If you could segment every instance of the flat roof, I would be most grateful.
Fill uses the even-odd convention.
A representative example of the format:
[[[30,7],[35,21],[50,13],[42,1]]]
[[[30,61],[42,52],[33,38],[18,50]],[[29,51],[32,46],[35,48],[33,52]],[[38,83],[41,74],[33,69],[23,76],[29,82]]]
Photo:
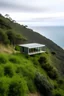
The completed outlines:
[[[29,43],[27,44],[20,44],[19,46],[23,47],[32,48],[41,47],[46,46],[44,44],[34,43]]]

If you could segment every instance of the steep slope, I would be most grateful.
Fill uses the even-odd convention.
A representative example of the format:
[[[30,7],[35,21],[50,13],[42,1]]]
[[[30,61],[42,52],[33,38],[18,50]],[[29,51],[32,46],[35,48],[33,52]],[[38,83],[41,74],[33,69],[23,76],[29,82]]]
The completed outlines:
[[[63,76],[64,72],[64,50],[61,48],[56,44],[50,40],[36,32],[35,32],[31,29],[30,29],[25,26],[15,23],[14,21],[7,18],[4,18],[1,14],[0,17],[0,22],[1,20],[0,25],[1,29],[6,30],[12,29],[13,30],[17,33],[20,33],[27,38],[26,44],[28,42],[35,42],[45,44],[49,51],[51,52],[55,52],[55,56],[53,57],[51,57],[52,63],[53,64],[58,68],[59,71]]]
[[[59,77],[57,69],[51,64],[49,64],[49,59],[51,55],[49,52],[48,54],[46,53],[38,55],[30,56],[23,54],[17,53],[13,54],[1,53],[0,56],[0,96],[64,96],[64,89],[63,91],[64,87],[63,85],[64,83],[63,78]]]

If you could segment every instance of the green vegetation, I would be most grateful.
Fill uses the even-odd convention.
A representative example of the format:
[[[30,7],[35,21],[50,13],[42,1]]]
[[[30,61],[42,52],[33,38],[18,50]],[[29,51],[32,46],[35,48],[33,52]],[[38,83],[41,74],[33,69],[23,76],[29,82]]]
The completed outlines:
[[[54,66],[52,65],[47,62],[46,57],[41,56],[38,61],[39,61],[39,62],[42,67],[43,69],[44,67],[44,71],[45,69],[50,78],[55,79],[58,77],[58,73],[56,69],[57,68],[52,67]]]
[[[16,45],[15,48],[16,51],[20,51],[20,46]]]
[[[29,93],[35,93],[39,91],[41,95],[42,94],[47,96],[63,96],[63,92],[64,86],[63,87],[64,82],[63,79],[60,79],[60,74],[56,77],[54,76],[58,73],[55,73],[55,70],[58,70],[56,69],[55,68],[55,67],[49,64],[51,62],[47,61],[50,59],[46,59],[48,58],[44,56],[46,56],[50,54],[49,53],[47,54],[45,53],[40,55],[28,56],[26,54],[26,56],[19,53],[15,53],[17,54],[0,54],[0,58],[3,58],[1,59],[0,60],[0,96],[28,96]],[[58,92],[59,89],[60,91]],[[54,71],[52,71],[53,69]],[[60,85],[60,89],[59,88]],[[49,56],[48,57],[49,58]]]
[[[4,44],[4,46],[2,48],[0,48],[0,51],[1,53],[0,53],[0,96],[28,96],[29,95],[29,93],[34,93],[34,94],[38,92],[39,94],[41,94],[42,96],[64,96],[64,78],[63,75],[64,75],[64,51],[58,46],[57,45],[43,36],[40,35],[39,33],[37,33],[32,30],[28,28],[27,28],[27,26],[24,26],[16,23],[14,20],[12,20],[10,17],[8,18],[6,17],[5,19],[3,16],[0,14],[0,47],[1,47],[1,44]],[[38,55],[28,56],[28,55],[21,54],[19,53],[20,48],[17,46],[17,44],[24,43],[26,42],[27,43],[27,42],[38,42],[38,43],[42,43],[45,44],[47,47],[46,47],[46,53],[43,53],[43,54],[38,54]],[[15,49],[13,52],[7,52],[10,51],[10,46],[12,46],[12,48],[11,49],[13,49],[13,46],[16,48]],[[2,48],[5,49],[2,53]],[[9,45],[9,48],[7,47]],[[8,48],[6,51],[6,48]],[[15,54],[14,51],[16,52]],[[17,50],[17,52],[15,50]],[[7,53],[9,53],[8,55]],[[11,55],[10,53],[12,53]]]
[[[53,88],[54,87],[50,84],[49,83],[45,77],[43,76],[40,75],[42,74],[36,74],[35,79],[35,83],[37,87],[41,94],[43,94],[45,96],[52,96],[52,91],[51,91]]]
[[[2,43],[7,44],[13,44],[14,45],[22,43],[35,42],[42,43],[40,44],[45,44],[46,46],[46,50],[50,51],[52,55],[51,57],[52,57],[54,63],[53,63],[56,68],[58,69],[62,76],[63,74],[64,76],[64,50],[58,46],[53,42],[45,37],[36,32],[31,29],[30,29],[25,25],[21,25],[17,23],[13,20],[12,19],[7,13],[5,16],[5,17],[0,14],[0,31],[3,31],[1,33],[4,35],[3,42],[1,37],[0,42],[0,44],[2,40]],[[18,46],[17,48],[16,46],[16,50],[19,50]]]

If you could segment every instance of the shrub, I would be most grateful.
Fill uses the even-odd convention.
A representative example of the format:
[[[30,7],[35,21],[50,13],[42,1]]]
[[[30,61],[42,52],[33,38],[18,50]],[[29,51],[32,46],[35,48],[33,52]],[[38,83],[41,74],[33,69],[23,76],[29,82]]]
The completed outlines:
[[[1,79],[0,77],[0,96],[8,96],[8,89],[10,81],[10,79],[6,77],[2,77]]]
[[[37,67],[39,64],[38,60],[35,58],[32,60],[35,66]]]
[[[20,51],[20,47],[17,45],[16,44],[15,49],[16,51]]]
[[[0,54],[0,63],[3,64],[7,63],[7,57],[4,55]]]
[[[58,77],[58,74],[56,69],[54,67],[53,69],[47,72],[47,74],[48,74],[50,78],[55,79],[59,78]]]
[[[61,85],[62,84],[64,84],[64,80],[62,79],[60,79],[56,82]]]
[[[9,92],[8,96],[21,96],[21,82],[12,82],[9,87]]]
[[[1,78],[4,74],[4,70],[2,66],[0,66],[0,76]]]
[[[62,96],[61,93],[56,93],[55,96]]]
[[[53,91],[53,96],[64,96],[64,90],[63,90],[59,88],[58,88],[54,90]]]
[[[7,64],[4,68],[4,75],[11,77],[15,74],[14,73],[12,66],[8,65]]]
[[[26,83],[24,79],[19,77],[18,78],[16,77],[15,76],[10,84],[9,89],[8,96],[26,96],[27,92],[28,92],[28,88]]]
[[[46,64],[42,64],[42,68],[44,68],[47,72],[52,70],[53,68],[53,66],[51,64],[47,63]]]
[[[36,86],[34,85],[34,81],[29,78],[27,80],[27,85],[30,92],[32,93],[36,92]]]
[[[34,81],[35,81],[35,84],[40,93],[45,96],[52,96],[52,91],[51,91],[53,87],[52,86],[52,85],[48,83],[47,79],[40,74],[38,74],[40,73],[36,74]]]
[[[24,76],[25,77],[33,78],[34,74],[33,74],[32,70],[27,69],[27,66],[26,68],[24,67],[18,66],[20,67],[17,67],[16,73],[17,73]]]
[[[44,68],[50,78],[55,79],[58,77],[58,73],[56,69],[50,64],[46,62],[46,57],[44,60],[44,64],[42,60],[44,59],[40,58],[39,61],[41,64],[42,68]]]
[[[28,60],[30,57],[29,55],[25,55],[25,56]]]
[[[51,52],[52,55],[56,55],[56,52]]]
[[[11,62],[16,64],[20,64],[21,63],[19,58],[16,56],[11,56],[9,60]]]
[[[4,96],[5,92],[5,90],[3,86],[3,82],[1,80],[0,82],[0,96]]]
[[[41,56],[38,61],[39,61],[39,62],[41,65],[47,62],[46,57]]]

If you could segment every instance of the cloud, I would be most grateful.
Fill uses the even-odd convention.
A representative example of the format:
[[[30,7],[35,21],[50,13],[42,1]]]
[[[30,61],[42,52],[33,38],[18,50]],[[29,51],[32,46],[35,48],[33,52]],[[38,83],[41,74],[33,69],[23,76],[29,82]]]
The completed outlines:
[[[53,11],[56,12],[61,12],[62,11],[63,13],[64,9],[64,0],[44,0],[46,1],[42,0],[0,0],[0,10],[4,11],[13,12],[50,12],[48,11],[53,12]]]
[[[25,4],[20,1],[21,0],[16,0],[16,2],[12,2],[14,1],[10,2],[8,1],[7,3],[7,0],[4,1],[6,2],[0,1],[0,10],[10,12],[43,12],[49,10],[43,7],[41,8],[40,9],[37,5],[36,7],[32,5],[33,6],[31,6],[25,2]],[[17,4],[17,2],[18,2],[18,3]]]
[[[41,22],[43,25],[43,21],[47,26],[48,23],[51,24],[50,22],[58,24],[55,22],[62,23],[63,25],[64,17],[64,0],[44,0],[46,1],[42,0],[0,0],[0,12],[4,13],[2,14],[6,14],[6,13],[10,15],[11,18],[12,16],[12,19],[16,20],[18,22],[23,22],[27,24],[33,24],[34,23],[35,25],[39,24],[37,25],[41,25]],[[63,20],[59,19],[62,18],[63,18]]]

